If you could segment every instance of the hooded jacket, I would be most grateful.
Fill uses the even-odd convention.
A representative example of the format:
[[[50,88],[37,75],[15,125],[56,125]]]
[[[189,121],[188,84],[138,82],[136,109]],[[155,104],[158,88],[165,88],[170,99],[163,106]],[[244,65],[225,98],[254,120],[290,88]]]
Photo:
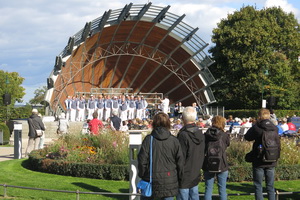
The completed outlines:
[[[201,130],[197,127],[195,123],[191,124],[188,124],[181,128],[177,136],[178,139],[181,145],[182,150],[184,159],[184,172],[179,187],[183,189],[191,188],[197,185],[200,181],[200,171],[202,167],[204,159],[205,138]]]
[[[29,129],[29,133],[28,134],[29,138],[34,138],[38,137],[36,133],[36,130],[41,130],[45,131],[45,127],[43,122],[42,121],[41,117],[37,116],[39,115],[33,114],[29,117],[32,120],[28,120]]]
[[[153,151],[152,156],[152,171],[152,185],[153,197],[158,198],[176,196],[178,192],[179,179],[181,179],[183,170],[183,163],[184,161],[181,148],[179,142],[176,137],[172,136],[169,130],[163,127],[159,127],[154,129],[151,133],[153,137],[153,141],[152,148]],[[145,181],[149,181],[149,164],[150,160],[149,156],[150,142],[150,135],[147,135],[143,141],[141,148],[138,155],[138,176]]]
[[[223,143],[223,147],[222,160],[220,168],[221,172],[227,171],[229,167],[228,165],[226,151],[227,148],[230,144],[230,139],[229,134],[226,133],[219,129],[215,127],[212,127],[208,129],[204,135],[205,135],[205,151],[207,151],[209,141],[210,142],[221,140]],[[206,156],[204,160],[203,169],[204,171],[208,171],[210,169],[207,169],[207,158]]]
[[[247,141],[254,141],[252,148],[252,151],[254,151],[254,155],[257,157],[258,156],[258,152],[257,150],[259,145],[262,144],[262,135],[264,130],[267,131],[274,131],[278,132],[278,129],[270,120],[266,119],[264,120],[258,121],[255,125],[248,130],[244,137]],[[269,162],[264,162],[260,159],[254,159],[254,162],[252,162],[253,167],[275,167],[277,163],[278,162],[274,162],[268,163]],[[280,139],[278,139],[278,144],[280,147]]]

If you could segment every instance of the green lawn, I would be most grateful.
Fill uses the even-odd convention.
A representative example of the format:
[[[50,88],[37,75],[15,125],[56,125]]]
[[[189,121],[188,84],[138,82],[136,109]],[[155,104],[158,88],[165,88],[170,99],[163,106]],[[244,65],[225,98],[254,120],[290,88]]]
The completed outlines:
[[[125,181],[110,181],[104,180],[83,178],[64,176],[42,173],[33,171],[26,169],[27,160],[21,159],[23,160],[13,160],[0,162],[0,184],[5,184],[9,185],[31,187],[48,189],[61,190],[75,191],[77,190],[87,192],[102,192],[125,193],[129,193],[129,182]],[[7,188],[7,198],[3,198],[4,192],[4,188],[0,186],[0,199],[8,199],[27,200],[31,199],[48,200],[72,200],[76,199],[76,194],[72,193],[61,193],[44,191],[20,189],[18,188]],[[227,185],[227,190],[228,194],[241,194],[253,192],[252,182],[245,182],[235,183],[229,182]],[[280,191],[300,191],[300,180],[295,181],[277,181],[275,184],[276,189]],[[129,200],[128,196],[107,196],[98,195],[80,194],[80,199],[123,199]],[[245,200],[254,199],[254,196],[229,196],[228,199],[239,200]],[[294,195],[280,196],[280,199],[300,199],[300,194]],[[204,191],[204,183],[199,183],[199,190],[202,194]],[[217,188],[215,184],[214,193],[217,193]]]

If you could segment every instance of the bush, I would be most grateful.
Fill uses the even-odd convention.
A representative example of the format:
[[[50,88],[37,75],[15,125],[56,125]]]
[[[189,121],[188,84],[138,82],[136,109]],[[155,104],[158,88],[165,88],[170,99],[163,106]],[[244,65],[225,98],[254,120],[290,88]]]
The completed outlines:
[[[0,132],[2,129],[3,133],[3,141],[4,142],[0,143],[1,145],[5,145],[9,143],[10,137],[10,132],[8,126],[4,123],[0,123]]]
[[[50,173],[80,177],[115,180],[128,180],[129,176],[129,156],[128,139],[127,135],[119,134],[105,130],[102,134],[97,136],[81,135],[69,135],[60,138],[51,145],[43,149],[34,151],[29,154],[30,168],[38,171]],[[244,160],[245,154],[251,150],[253,142],[232,140],[230,145],[227,150],[227,157],[229,165],[229,181],[237,182],[244,181],[252,181],[252,165]],[[276,168],[276,180],[294,180],[300,178],[300,153],[295,140],[291,138],[281,138],[282,149],[281,153],[281,157]]]
[[[70,162],[62,160],[58,160],[48,159],[41,156],[39,151],[33,151],[29,157],[30,169],[37,171],[62,175],[91,178],[99,179],[114,180],[129,180],[129,164],[123,165],[102,164],[92,163],[84,163]]]
[[[84,135],[72,134],[61,137],[51,145],[40,150],[32,151],[29,156],[30,166],[31,169],[44,172],[53,173],[64,175],[83,177],[118,180],[123,180],[128,179],[129,157],[129,151],[128,149],[129,145],[128,136],[122,133],[118,133],[108,130],[102,130],[101,134],[96,136],[92,135]]]
[[[237,117],[241,118],[246,117],[252,117],[256,118],[258,114],[258,110],[225,110],[225,116],[227,119],[229,115],[232,115],[233,117]],[[300,116],[300,110],[276,110],[276,109],[274,110],[277,117],[294,116],[294,115],[299,116]]]

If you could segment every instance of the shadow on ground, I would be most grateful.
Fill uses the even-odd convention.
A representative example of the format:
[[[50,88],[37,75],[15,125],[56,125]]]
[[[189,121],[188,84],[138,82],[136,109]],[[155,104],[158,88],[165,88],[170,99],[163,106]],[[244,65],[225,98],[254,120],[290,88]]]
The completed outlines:
[[[113,193],[110,191],[105,190],[93,185],[85,184],[87,183],[77,182],[73,182],[75,183],[71,183],[83,189],[87,190],[91,192],[98,192],[109,193]],[[126,200],[124,199],[128,200],[130,198],[127,196],[119,195],[115,195],[103,194],[103,196],[113,198],[111,199]],[[128,193],[128,189],[122,189],[121,188],[120,193]]]

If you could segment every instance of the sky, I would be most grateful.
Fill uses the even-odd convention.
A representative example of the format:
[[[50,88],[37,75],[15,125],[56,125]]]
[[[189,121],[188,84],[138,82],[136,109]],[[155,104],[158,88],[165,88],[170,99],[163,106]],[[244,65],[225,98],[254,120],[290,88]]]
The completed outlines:
[[[134,4],[145,4],[152,1],[152,5],[164,7],[170,5],[169,12],[180,16],[185,14],[184,22],[195,28],[199,28],[196,34],[212,46],[211,40],[212,30],[217,27],[217,23],[226,18],[230,14],[244,6],[254,6],[258,9],[275,6],[280,6],[285,11],[294,13],[295,17],[300,21],[300,5],[299,0],[183,0],[155,0],[151,1],[145,0],[128,1],[114,0],[19,0],[2,0],[0,3],[0,69],[9,72],[18,72],[21,77],[25,78],[22,85],[25,89],[26,94],[23,99],[24,104],[34,97],[34,91],[39,88],[47,85],[47,80],[54,66],[55,58],[63,49],[67,45],[68,39],[84,27],[85,23],[93,20],[103,15],[104,11],[119,9],[132,2]]]

